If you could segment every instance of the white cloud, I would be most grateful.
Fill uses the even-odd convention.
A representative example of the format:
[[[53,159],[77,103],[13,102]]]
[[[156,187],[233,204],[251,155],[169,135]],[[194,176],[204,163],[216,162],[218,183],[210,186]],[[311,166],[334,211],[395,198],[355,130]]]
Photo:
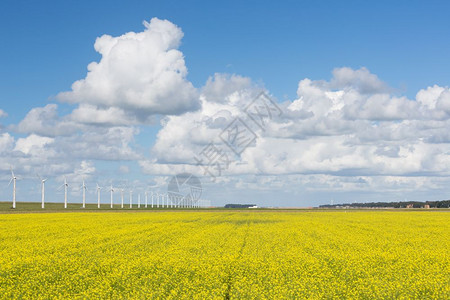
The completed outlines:
[[[43,107],[37,107],[30,110],[22,121],[17,126],[11,126],[11,129],[20,133],[30,133],[39,135],[52,137],[57,136],[65,136],[73,134],[80,129],[80,125],[64,118],[61,118],[58,114],[58,106],[55,104],[48,104]]]
[[[0,118],[2,118],[8,116],[8,115],[4,110],[0,109]]]
[[[87,76],[73,84],[71,91],[61,93],[56,97],[60,100],[71,103],[82,103],[97,106],[103,109],[109,109],[115,107],[135,114],[141,121],[145,121],[150,115],[157,114],[175,115],[198,109],[199,105],[197,91],[190,82],[186,80],[187,71],[183,55],[177,48],[183,36],[182,30],[169,21],[153,18],[150,23],[144,22],[145,30],[137,33],[131,32],[115,37],[107,35],[97,38],[94,46],[96,51],[102,55],[101,61],[89,63]]]
[[[426,107],[430,109],[435,109],[437,100],[445,89],[445,88],[435,85],[432,87],[428,87],[427,89],[423,89],[418,92],[416,96],[417,102]]]
[[[4,154],[13,150],[14,142],[14,138],[8,133],[2,133],[0,136],[0,153],[3,154]]]
[[[254,99],[261,89],[251,83],[251,79],[238,76],[231,76],[223,74],[216,74],[208,80],[203,90],[208,92],[206,95],[203,94],[199,97],[202,102],[202,109],[194,112],[190,112],[179,116],[169,116],[164,119],[162,123],[163,127],[158,133],[156,142],[152,149],[152,153],[157,159],[159,163],[165,163],[190,164],[194,162],[194,156],[197,154],[210,142],[218,139],[220,134],[224,129],[234,118],[243,114],[243,110],[248,104],[248,99]],[[216,89],[217,85],[221,88]]]
[[[92,161],[90,161],[82,160],[77,167],[76,165],[75,168],[73,172],[67,176],[71,181],[80,184],[85,180],[89,180],[95,173],[96,169]],[[64,178],[62,175],[60,178],[60,182],[64,182]]]
[[[242,110],[251,102],[258,89],[248,78],[217,74],[208,80],[201,95],[202,109],[196,112],[167,118],[164,122],[152,151],[154,159],[141,163],[142,170],[151,174],[168,174],[187,171],[196,174],[204,173],[194,159],[210,141],[227,150],[219,136],[223,129],[237,116],[243,118],[258,135],[256,142],[248,147],[238,158],[228,151],[231,161],[229,166],[222,174],[238,176],[252,174],[286,176],[290,174],[320,174],[330,176],[413,176],[431,174],[438,176],[450,176],[450,135],[448,129],[450,118],[445,112],[450,99],[447,88],[436,87],[418,92],[418,101],[389,94],[390,88],[366,69],[354,70],[343,68],[333,70],[334,77],[329,82],[304,79],[299,82],[298,99],[278,104],[285,110],[281,118],[273,118],[264,132],[253,125]]]
[[[90,124],[95,125],[95,124],[104,125],[126,125],[130,124],[137,123],[137,121],[133,115],[127,113],[123,110],[119,108],[115,107],[111,107],[104,109],[88,104],[80,104],[77,108],[73,110],[70,116],[71,120],[78,123]]]
[[[49,150],[45,149],[47,145],[51,144],[55,141],[53,140],[55,139],[47,137],[43,137],[33,134],[25,138],[19,138],[16,143],[14,150],[22,152],[24,154],[36,156],[42,156],[44,151],[48,151]]]
[[[205,85],[202,90],[202,96],[206,98],[209,102],[218,102],[223,103],[227,102],[226,96],[227,97],[235,92],[239,92],[241,90],[249,88],[252,84],[251,79],[247,77],[242,76],[233,74],[233,75],[217,73],[208,79]]]
[[[140,159],[140,155],[130,146],[134,142],[134,138],[139,132],[138,128],[131,127],[121,127],[92,127],[88,131],[68,137],[59,139],[57,141],[57,149],[60,157],[67,157],[73,159],[94,160],[135,160]]]
[[[387,85],[383,82],[374,74],[370,73],[370,71],[364,67],[356,70],[346,67],[341,68],[337,68],[333,70],[333,77],[330,83],[330,86],[335,89],[345,90],[346,89],[355,89],[359,92],[363,94],[369,93],[370,94],[387,92],[389,89]]]

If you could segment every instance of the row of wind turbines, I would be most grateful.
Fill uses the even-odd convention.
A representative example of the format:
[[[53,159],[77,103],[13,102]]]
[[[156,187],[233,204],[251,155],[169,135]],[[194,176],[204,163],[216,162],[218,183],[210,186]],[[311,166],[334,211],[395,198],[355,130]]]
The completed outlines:
[[[153,208],[195,208],[208,207],[211,205],[209,201],[201,199],[194,201],[181,195],[155,192],[151,191],[150,194],[150,203],[149,200],[149,192],[145,190],[145,199],[144,203],[141,203],[141,193],[138,194],[137,207],[141,209],[141,204],[146,208],[150,207]],[[13,183],[13,193],[12,208],[16,209],[16,181],[21,179],[15,175],[13,169],[11,169],[11,178],[8,185],[9,187]],[[48,179],[37,175],[41,183],[41,208],[45,209],[45,183]],[[68,189],[69,185],[65,176],[64,182],[58,189],[64,188],[64,208],[68,208]],[[82,193],[82,208],[86,208],[86,195],[87,187],[84,178],[81,185]],[[102,188],[96,183],[97,199],[97,207],[101,209],[101,192]],[[115,188],[111,185],[109,190],[110,192],[110,208],[114,208],[114,196]],[[120,187],[121,202],[120,204],[121,208],[125,208],[125,201],[124,197],[125,189]],[[133,190],[129,189],[129,208],[133,208]]]

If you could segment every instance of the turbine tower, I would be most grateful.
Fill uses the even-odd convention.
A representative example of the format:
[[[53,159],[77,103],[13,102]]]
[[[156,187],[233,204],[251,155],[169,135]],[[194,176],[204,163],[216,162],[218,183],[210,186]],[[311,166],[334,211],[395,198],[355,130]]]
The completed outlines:
[[[64,184],[60,187],[64,186],[64,208],[67,208],[67,195],[68,185],[66,177],[64,177]]]
[[[42,177],[38,175],[38,176],[41,181],[41,208],[44,209],[45,207],[45,183],[47,180],[48,179],[43,179]]]
[[[98,208],[100,208],[100,192],[101,188],[98,184],[98,182],[96,186],[97,188],[98,203],[96,204],[98,204]]]
[[[17,208],[16,207],[16,182],[17,178],[14,173],[12,167],[11,169],[11,178],[9,183],[8,186],[13,182],[13,209]]]
[[[114,190],[112,184],[111,185],[110,190],[111,196],[110,203],[110,207],[113,208],[113,196]]]
[[[124,190],[122,187],[121,192],[121,207],[123,210],[124,206]]]
[[[148,206],[148,193],[149,192],[145,191],[145,208],[149,207]]]
[[[131,209],[132,207],[132,196],[133,190],[130,190],[129,195],[129,203]]]
[[[141,196],[139,192],[138,197],[138,208],[140,208],[140,207],[141,202],[140,204],[141,200],[140,196]]]
[[[86,204],[86,194],[87,186],[85,185],[85,181],[83,177],[82,188],[82,208],[85,208]]]

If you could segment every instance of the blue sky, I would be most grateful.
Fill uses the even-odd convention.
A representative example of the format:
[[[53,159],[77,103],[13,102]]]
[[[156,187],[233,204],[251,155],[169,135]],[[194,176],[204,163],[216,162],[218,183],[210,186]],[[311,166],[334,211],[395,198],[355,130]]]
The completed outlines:
[[[219,3],[208,1],[61,1],[6,1],[0,3],[0,26],[2,41],[0,45],[0,108],[8,115],[0,119],[3,131],[17,140],[38,133],[27,130],[17,130],[17,126],[33,108],[55,103],[60,117],[70,115],[80,102],[62,101],[56,97],[61,92],[70,91],[72,83],[86,77],[87,65],[103,58],[94,48],[95,39],[105,34],[117,37],[129,32],[140,32],[144,29],[142,22],[156,18],[169,21],[185,33],[177,49],[182,53],[188,72],[184,78],[199,92],[215,73],[225,73],[251,79],[253,84],[266,90],[278,103],[293,102],[300,97],[297,90],[302,79],[333,81],[333,69],[346,67],[355,70],[365,68],[389,86],[389,94],[392,98],[405,96],[413,102],[420,90],[436,85],[444,88],[449,85],[450,49],[450,22],[447,16],[450,4],[445,1],[283,1],[230,1]],[[261,198],[264,205],[314,205],[329,201],[335,191],[322,188],[319,192],[306,188],[283,193],[284,200],[272,201],[281,193],[276,189],[265,191],[246,189],[244,201],[258,202]],[[335,198],[344,200],[368,197],[379,200],[404,198],[445,197],[447,191],[439,186],[434,191],[388,188],[379,194],[380,186],[345,190]],[[157,143],[157,135],[162,129],[158,119],[165,118],[164,114],[154,114],[151,121],[126,124],[139,130],[129,146],[149,159],[167,160],[150,151]],[[121,165],[129,165],[131,169],[130,177],[144,182],[148,176],[161,176],[170,174],[150,174],[142,171],[138,164],[143,158],[126,161],[121,158],[105,160],[87,156],[83,158],[77,157],[66,158],[76,165],[76,161],[84,160],[96,167],[91,179],[101,181],[100,175],[114,179],[111,170]],[[404,176],[417,179],[417,174],[431,180],[426,174],[431,174],[446,183],[447,170],[426,167],[397,173],[392,171],[373,172],[370,166],[364,165],[369,171],[356,172],[358,176],[374,176],[376,182],[380,176]],[[322,167],[316,169],[283,171],[283,176],[312,174],[331,176],[338,175],[337,181],[350,180],[342,174],[349,171],[347,167],[322,171]],[[216,197],[218,204],[230,202],[222,196],[225,189],[239,190],[236,186],[212,185],[211,197]],[[247,171],[238,176],[278,176],[279,172],[263,170],[257,167],[255,171]],[[37,166],[31,165],[21,171],[30,177]],[[55,173],[58,178],[68,173],[68,166]],[[255,182],[259,180],[239,177],[236,181]],[[429,137],[429,133],[413,137],[416,141]],[[6,160],[2,168],[6,181],[8,170]],[[412,119],[395,117],[395,122],[406,122]],[[393,147],[391,141],[382,140],[384,147]],[[346,90],[349,86],[340,86],[331,90]],[[411,137],[395,146],[403,146]],[[446,129],[447,124],[441,124],[442,131]],[[425,119],[425,125],[432,121]],[[174,163],[180,160],[172,157]],[[236,192],[235,197],[244,194]]]

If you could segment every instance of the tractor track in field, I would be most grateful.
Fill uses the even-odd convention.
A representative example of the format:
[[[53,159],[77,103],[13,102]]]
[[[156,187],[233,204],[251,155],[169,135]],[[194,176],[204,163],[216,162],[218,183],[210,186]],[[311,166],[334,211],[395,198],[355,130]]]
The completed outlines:
[[[246,232],[245,233],[242,244],[235,259],[230,263],[230,269],[228,270],[228,274],[226,282],[227,285],[225,294],[224,299],[228,300],[231,299],[231,290],[233,282],[233,274],[231,268],[232,264],[233,265],[241,259],[243,252],[243,251],[246,246],[247,242],[247,238],[249,233],[250,222],[247,222]]]

